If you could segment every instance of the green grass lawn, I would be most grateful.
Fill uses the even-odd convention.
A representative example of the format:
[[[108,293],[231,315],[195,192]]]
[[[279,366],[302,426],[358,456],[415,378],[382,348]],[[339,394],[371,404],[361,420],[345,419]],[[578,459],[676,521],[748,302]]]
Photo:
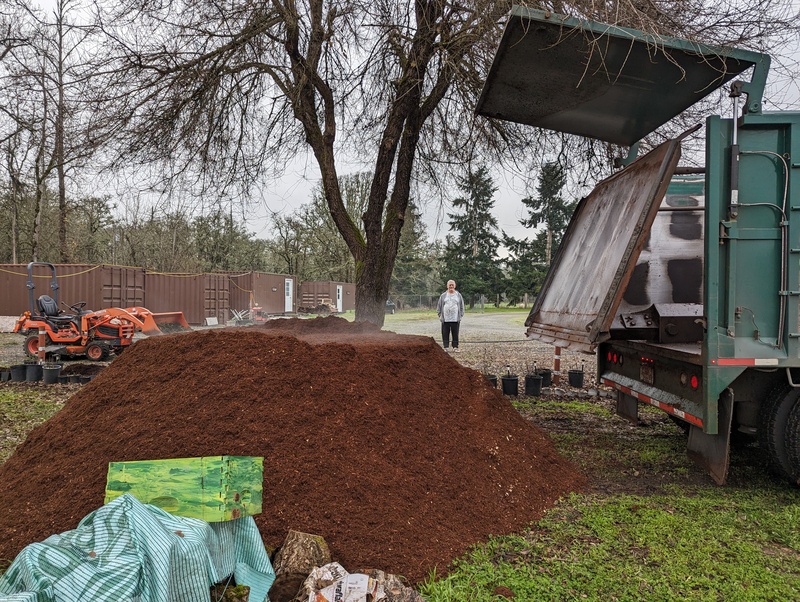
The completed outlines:
[[[455,570],[443,579],[429,581],[421,590],[428,602],[463,601],[482,602],[504,600],[498,593],[505,587],[519,600],[542,601],[584,600],[669,601],[675,600],[774,601],[800,600],[800,502],[796,491],[769,488],[757,491],[717,488],[686,492],[677,487],[673,493],[646,497],[626,495],[574,495],[562,503],[524,533],[494,538],[455,563]]]
[[[3,387],[0,391],[0,463],[4,462],[13,452],[16,447],[25,440],[29,431],[55,414],[63,406],[64,396],[58,387],[49,388],[42,386],[32,386],[30,387]]]
[[[719,487],[686,457],[685,435],[660,412],[647,406],[640,414],[645,426],[631,427],[610,411],[609,404],[566,399],[558,400],[519,400],[515,405],[521,413],[547,429],[560,452],[588,475],[602,475],[605,484],[591,493],[570,495],[523,533],[494,537],[454,563],[452,572],[439,579],[434,574],[420,590],[429,602],[498,602],[512,598],[532,602],[575,600],[618,601],[800,601],[800,489],[766,475],[753,449],[732,453],[735,476],[726,487]]]

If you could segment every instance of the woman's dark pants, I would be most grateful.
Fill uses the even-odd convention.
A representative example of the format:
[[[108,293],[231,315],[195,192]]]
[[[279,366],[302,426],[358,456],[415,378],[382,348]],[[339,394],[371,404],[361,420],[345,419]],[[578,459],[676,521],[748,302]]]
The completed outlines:
[[[451,334],[452,336],[452,345],[454,349],[459,348],[459,330],[460,322],[442,322],[441,329],[442,334],[443,346],[446,350],[450,345]]]

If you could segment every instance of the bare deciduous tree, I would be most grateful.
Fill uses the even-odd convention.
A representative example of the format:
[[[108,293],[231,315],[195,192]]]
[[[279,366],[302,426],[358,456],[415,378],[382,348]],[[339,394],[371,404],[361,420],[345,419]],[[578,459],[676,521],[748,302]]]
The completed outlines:
[[[68,170],[80,167],[95,149],[87,142],[79,119],[86,113],[81,111],[81,103],[86,101],[83,84],[91,70],[82,57],[84,43],[91,30],[89,26],[73,24],[68,17],[80,8],[77,0],[56,0],[52,14],[46,13],[21,0],[8,3],[9,27],[3,27],[4,12],[0,12],[0,28],[8,34],[0,41],[0,71],[6,94],[13,102],[5,105],[0,118],[8,127],[7,141],[14,143],[15,151],[7,149],[9,154],[27,148],[35,148],[30,161],[26,162],[17,157],[8,159],[9,177],[15,203],[20,197],[19,192],[27,179],[33,192],[34,222],[32,258],[39,256],[41,213],[50,181],[55,174],[59,213],[58,236],[58,255],[61,261],[69,261],[67,238],[68,212],[66,181]]]
[[[382,324],[389,283],[414,179],[436,181],[446,169],[484,161],[487,155],[536,144],[543,154],[599,151],[595,146],[562,137],[548,138],[535,131],[472,117],[472,112],[501,30],[501,21],[511,2],[490,0],[200,0],[165,3],[146,0],[122,0],[116,10],[102,10],[99,15],[112,53],[99,82],[113,111],[103,113],[116,143],[120,165],[135,161],[162,161],[170,177],[194,175],[203,189],[213,185],[229,196],[246,191],[307,145],[318,162],[327,209],[356,263],[356,319]],[[669,0],[662,2],[626,0],[533,3],[538,7],[663,34],[678,35],[714,43],[761,44],[769,32],[796,25],[786,10],[789,0],[765,0],[757,5],[713,6],[698,0]],[[348,212],[339,181],[341,161],[349,155],[370,161],[373,174],[367,206],[359,216]]]

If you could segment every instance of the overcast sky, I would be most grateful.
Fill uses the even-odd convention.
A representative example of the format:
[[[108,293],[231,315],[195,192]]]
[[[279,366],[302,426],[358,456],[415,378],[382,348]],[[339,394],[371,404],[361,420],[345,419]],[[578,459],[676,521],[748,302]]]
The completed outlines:
[[[290,211],[310,201],[311,193],[319,178],[318,171],[313,156],[298,158],[287,170],[283,177],[265,184],[263,197],[255,203],[247,218],[248,229],[261,239],[271,236],[268,215]],[[517,238],[521,238],[531,235],[518,223],[522,216],[522,206],[519,200],[528,194],[525,188],[526,180],[522,175],[497,170],[493,174],[498,189],[494,213],[500,228],[508,234]],[[795,110],[800,110],[800,66],[800,40],[795,39],[793,45],[781,53],[782,62],[794,65],[794,78],[780,78],[774,67],[770,74],[765,102],[765,110],[791,107]],[[443,240],[448,232],[446,213],[451,207],[436,200],[425,202],[421,208],[428,228],[429,238]],[[340,176],[370,169],[370,164],[360,165],[352,164],[339,167]],[[54,6],[54,0],[31,0],[45,8]],[[575,191],[578,196],[587,194],[589,189]],[[776,98],[780,106],[776,107],[769,101]],[[800,0],[793,0],[794,6],[800,9]],[[535,186],[535,174],[528,185]],[[455,197],[458,191],[452,191]]]

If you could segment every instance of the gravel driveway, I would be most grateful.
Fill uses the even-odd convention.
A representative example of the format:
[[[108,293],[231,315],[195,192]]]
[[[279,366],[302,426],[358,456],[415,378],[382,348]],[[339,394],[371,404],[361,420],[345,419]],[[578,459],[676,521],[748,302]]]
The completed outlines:
[[[501,375],[509,369],[516,374],[524,374],[536,367],[553,369],[555,348],[551,345],[526,339],[524,323],[528,314],[524,312],[467,313],[461,322],[460,337],[460,353],[452,355],[462,364],[484,372]],[[401,313],[386,316],[384,329],[403,334],[430,336],[441,344],[440,322],[436,316],[423,318],[418,314],[405,314]],[[585,372],[584,385],[592,386],[595,374],[595,363],[593,355],[565,350],[561,350],[561,370],[564,375],[568,369],[583,368]]]

